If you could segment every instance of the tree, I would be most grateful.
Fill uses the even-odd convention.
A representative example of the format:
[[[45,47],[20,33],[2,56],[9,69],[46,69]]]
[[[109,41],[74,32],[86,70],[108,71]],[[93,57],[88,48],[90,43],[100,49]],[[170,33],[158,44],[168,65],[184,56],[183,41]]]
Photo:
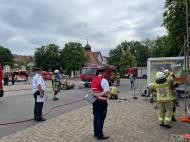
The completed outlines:
[[[13,66],[14,60],[13,62],[13,57],[11,51],[9,49],[5,48],[2,46],[0,46],[0,63],[3,65],[8,65]]]
[[[151,56],[154,57],[168,57],[172,56],[171,52],[171,48],[170,48],[171,46],[168,40],[168,37],[167,36],[163,36],[161,37],[157,37],[156,41],[155,39],[154,42],[154,47],[151,48]]]
[[[126,50],[124,54],[123,54],[120,62],[122,63],[120,63],[122,67],[125,67],[123,69],[132,67],[136,66],[137,62],[136,63],[136,58],[133,56],[129,50]]]
[[[117,49],[111,49],[109,53],[108,64],[110,64],[116,66],[119,71],[120,69],[120,64],[121,58],[123,54],[121,47],[121,45],[119,45],[115,48]]]
[[[61,50],[61,59],[63,59],[61,63],[62,63],[64,69],[67,74],[70,74],[72,70],[73,71],[80,70],[83,65],[85,64],[86,60],[85,56],[84,55],[84,50],[81,43],[71,42],[68,43],[64,45],[66,46]]]
[[[131,53],[135,58],[131,58],[134,59],[136,59],[136,61],[132,61],[138,63],[135,65],[140,66],[146,66],[148,57],[149,57],[148,47],[142,44],[140,43],[142,42],[134,41],[125,41],[121,43],[121,47],[123,52],[123,55],[126,51]]]
[[[36,50],[34,56],[35,62],[35,66],[41,67],[44,70],[52,70],[52,71],[56,69],[60,69],[61,65],[60,50],[59,46],[58,46],[54,44],[50,44],[48,45],[40,47],[42,48],[37,48],[37,52]]]
[[[166,0],[165,5],[165,9],[166,9],[163,15],[164,19],[163,21],[163,25],[165,26],[168,31],[168,41],[170,46],[168,47],[170,52],[170,55],[168,56],[178,56],[184,44],[184,36],[186,33],[186,5],[185,1],[187,0]],[[190,8],[189,9],[190,11]]]

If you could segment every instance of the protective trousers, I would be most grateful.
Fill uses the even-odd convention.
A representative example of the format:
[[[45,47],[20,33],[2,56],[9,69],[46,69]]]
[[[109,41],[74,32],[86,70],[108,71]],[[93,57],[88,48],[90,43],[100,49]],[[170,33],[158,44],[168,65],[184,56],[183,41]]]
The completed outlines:
[[[171,121],[173,110],[173,102],[157,102],[158,114],[158,119],[160,124],[169,125]]]
[[[102,131],[103,129],[104,121],[106,117],[107,111],[107,101],[102,101],[98,100],[93,103],[93,108],[94,122],[93,121],[94,127],[94,136],[99,137],[97,138],[101,138],[103,135],[103,131]]]

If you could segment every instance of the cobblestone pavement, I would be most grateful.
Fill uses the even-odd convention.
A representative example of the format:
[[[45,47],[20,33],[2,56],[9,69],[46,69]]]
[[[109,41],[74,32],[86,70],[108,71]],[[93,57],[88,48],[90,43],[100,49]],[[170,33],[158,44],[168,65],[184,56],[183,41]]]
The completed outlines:
[[[189,124],[181,123],[180,122],[172,123],[173,128],[168,130],[159,126],[155,112],[153,108],[153,105],[149,103],[148,99],[140,97],[139,96],[137,100],[133,100],[131,95],[129,91],[129,94],[120,94],[120,97],[128,99],[126,100],[121,100],[117,101],[113,100],[109,100],[108,104],[109,102],[107,117],[105,121],[104,130],[105,135],[110,135],[110,139],[104,141],[114,142],[169,142],[172,134],[184,134],[189,132]],[[97,140],[93,137],[92,114],[92,109],[91,105],[89,105],[79,109],[66,113],[62,115],[38,124],[36,125],[15,133],[1,138],[0,142],[96,142]],[[182,110],[181,108],[177,110]]]

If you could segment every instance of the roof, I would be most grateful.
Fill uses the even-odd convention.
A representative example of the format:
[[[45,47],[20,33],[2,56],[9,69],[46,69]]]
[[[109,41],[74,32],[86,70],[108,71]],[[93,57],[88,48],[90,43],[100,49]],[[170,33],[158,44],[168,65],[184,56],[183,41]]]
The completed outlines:
[[[90,50],[86,50],[85,52],[85,56],[87,59],[87,63],[94,64],[101,64],[99,60],[98,61],[98,57],[99,53],[98,55],[95,51],[95,53]]]

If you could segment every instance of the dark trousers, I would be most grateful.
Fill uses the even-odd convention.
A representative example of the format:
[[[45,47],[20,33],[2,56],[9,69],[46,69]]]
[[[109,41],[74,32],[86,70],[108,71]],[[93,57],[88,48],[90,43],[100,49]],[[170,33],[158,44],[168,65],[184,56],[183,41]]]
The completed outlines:
[[[40,94],[40,93],[38,90],[37,92],[33,94],[35,100],[34,111],[34,118],[35,120],[39,120],[42,119],[42,114],[43,102],[36,102],[38,94],[39,96]]]
[[[94,129],[94,134],[96,137],[101,138],[103,135],[103,131],[102,131],[103,129],[104,121],[106,117],[107,111],[107,101],[103,101],[97,100],[97,101],[93,103],[93,108],[94,122],[93,121]]]

